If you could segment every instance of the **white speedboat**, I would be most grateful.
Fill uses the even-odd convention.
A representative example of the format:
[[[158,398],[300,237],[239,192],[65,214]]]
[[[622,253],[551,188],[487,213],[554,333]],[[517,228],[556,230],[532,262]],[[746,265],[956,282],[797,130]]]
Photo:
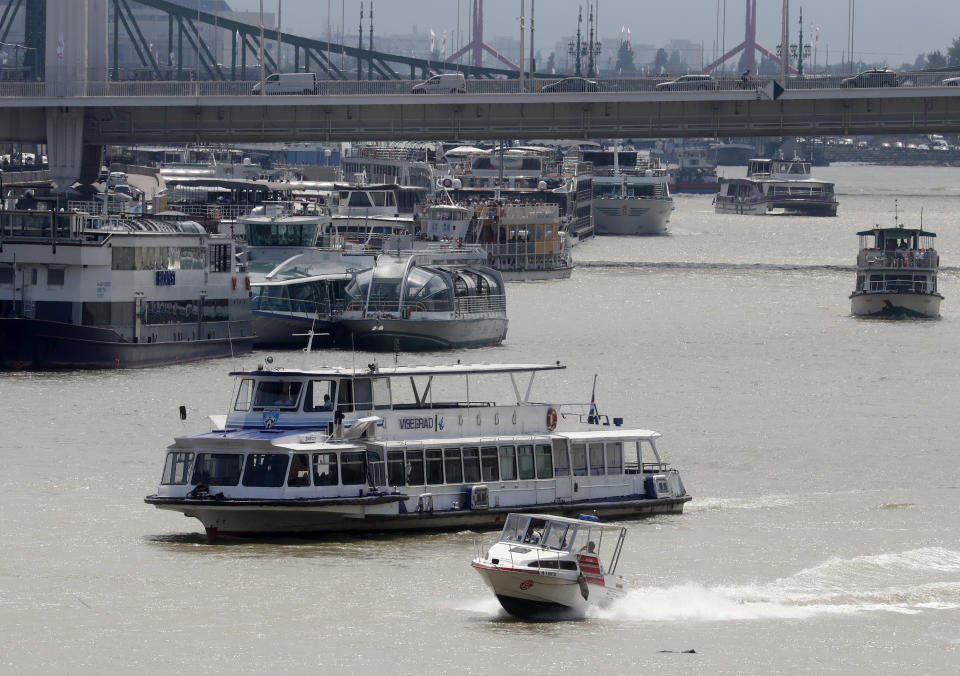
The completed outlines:
[[[857,233],[860,238],[860,249],[858,253],[856,288],[850,297],[852,315],[865,317],[897,317],[937,318],[942,297],[937,288],[937,276],[939,257],[933,245],[935,233],[914,228],[898,226],[890,228],[876,228]]]
[[[145,502],[199,519],[210,536],[304,535],[334,532],[405,531],[502,527],[509,512],[575,516],[588,511],[602,517],[630,518],[681,512],[689,498],[678,473],[659,457],[657,431],[623,427],[621,419],[584,411],[584,404],[561,404],[557,391],[533,398],[535,375],[565,368],[561,365],[497,364],[380,367],[373,362],[362,368],[275,369],[262,365],[253,370],[235,372],[236,384],[226,416],[216,416],[213,431],[181,436],[165,450],[160,486]]]
[[[582,616],[589,606],[604,606],[625,594],[625,582],[616,572],[626,533],[625,527],[601,525],[595,517],[582,515],[577,518],[567,518],[545,514],[527,514],[513,513],[508,516],[498,541],[485,552],[474,559],[471,564],[495,594],[500,604],[509,614],[522,619],[538,619]]]

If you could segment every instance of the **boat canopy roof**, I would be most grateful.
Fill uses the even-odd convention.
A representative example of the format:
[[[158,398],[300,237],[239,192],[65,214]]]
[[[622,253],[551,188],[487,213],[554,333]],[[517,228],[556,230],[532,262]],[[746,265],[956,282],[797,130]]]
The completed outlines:
[[[865,236],[874,235],[882,232],[886,238],[908,238],[917,235],[923,237],[936,237],[935,233],[915,228],[914,229],[899,227],[884,228],[876,227],[870,230],[862,231],[857,233],[858,236]]]
[[[380,369],[376,364],[369,364],[366,369],[356,369],[343,367],[321,366],[315,369],[275,369],[231,372],[230,376],[291,377],[367,377],[382,376],[395,377],[451,375],[526,373],[551,370],[559,370],[567,368],[558,362],[552,365],[544,364],[462,364],[431,366],[400,366]]]

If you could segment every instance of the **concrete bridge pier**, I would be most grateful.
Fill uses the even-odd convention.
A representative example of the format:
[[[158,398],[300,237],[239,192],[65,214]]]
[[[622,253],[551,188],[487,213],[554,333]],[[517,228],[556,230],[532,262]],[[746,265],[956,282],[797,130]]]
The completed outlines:
[[[48,99],[85,96],[87,83],[107,81],[108,74],[108,0],[46,0],[45,78]],[[57,105],[55,100],[51,100],[46,112],[47,155],[52,179],[60,192],[66,191],[74,182],[93,182],[99,169],[100,153],[97,149],[83,148],[84,111],[80,108]]]

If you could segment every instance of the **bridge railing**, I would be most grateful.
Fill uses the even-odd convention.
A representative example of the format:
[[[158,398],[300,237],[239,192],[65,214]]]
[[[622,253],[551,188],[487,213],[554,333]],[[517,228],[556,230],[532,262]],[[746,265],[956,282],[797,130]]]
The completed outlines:
[[[537,78],[525,80],[522,88],[519,79],[466,79],[466,95],[497,95],[573,93],[579,96],[621,92],[641,92],[660,93],[656,86],[673,80],[678,76],[650,76],[630,78],[598,78],[585,85],[592,91],[577,91],[577,84],[559,87],[551,86],[564,78]],[[256,81],[110,81],[87,83],[77,91],[68,93],[89,97],[187,97],[252,96]],[[792,75],[783,83],[779,77],[766,76],[743,78],[736,76],[716,76],[711,80],[685,85],[691,89],[671,89],[672,94],[690,91],[715,91],[758,90],[775,80],[787,89],[882,88],[867,80],[860,83],[846,81],[853,75]],[[410,96],[419,80],[377,80],[343,81],[319,80],[316,87],[316,95],[326,97],[349,96]],[[918,72],[898,72],[898,87],[935,87],[957,83],[944,81],[960,76],[960,72]],[[49,90],[45,82],[0,82],[0,98],[29,98],[59,94]],[[457,94],[444,93],[426,96],[457,96]]]

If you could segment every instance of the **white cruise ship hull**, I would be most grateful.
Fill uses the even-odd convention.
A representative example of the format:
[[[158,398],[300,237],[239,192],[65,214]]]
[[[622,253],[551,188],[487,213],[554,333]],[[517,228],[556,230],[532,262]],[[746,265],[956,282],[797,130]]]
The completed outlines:
[[[611,198],[593,200],[593,212],[596,235],[657,235],[665,233],[674,204],[672,199],[630,199]]]
[[[892,293],[861,293],[851,294],[851,311],[853,315],[865,317],[899,317],[938,318],[940,314],[939,309],[942,296],[938,294]]]
[[[530,504],[484,509],[460,509],[419,512],[401,507],[411,497],[404,494],[387,494],[350,498],[279,500],[226,499],[213,497],[193,498],[167,498],[152,496],[146,501],[160,509],[176,511],[200,521],[209,537],[312,536],[344,532],[420,532],[452,530],[467,528],[501,528],[508,513],[542,512],[573,517],[587,510],[603,519],[634,518],[665,514],[681,514],[684,504],[691,499],[689,495],[655,498],[639,495],[613,499]]]

